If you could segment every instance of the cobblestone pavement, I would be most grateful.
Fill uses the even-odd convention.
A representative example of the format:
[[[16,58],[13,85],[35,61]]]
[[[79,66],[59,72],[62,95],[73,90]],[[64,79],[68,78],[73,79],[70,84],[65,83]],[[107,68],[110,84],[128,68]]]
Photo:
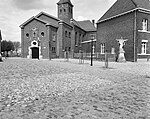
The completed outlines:
[[[90,61],[87,61],[83,64],[79,64],[78,61],[73,59],[68,62],[64,61],[64,59],[56,59],[51,61],[47,60],[40,60],[18,59],[7,59],[2,63],[0,63],[0,119],[150,119],[150,62],[140,61],[136,63],[130,62],[122,63],[110,62],[107,70],[104,66],[104,62],[95,61],[93,67],[90,66]]]

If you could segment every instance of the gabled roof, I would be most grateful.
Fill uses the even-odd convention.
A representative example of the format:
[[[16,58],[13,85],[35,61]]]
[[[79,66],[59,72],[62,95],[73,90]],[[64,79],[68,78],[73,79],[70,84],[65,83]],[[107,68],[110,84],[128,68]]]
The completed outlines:
[[[57,28],[58,26],[58,21],[60,21],[60,19],[59,19],[44,12],[41,12],[37,15],[32,17],[22,24],[21,23],[20,27],[23,27],[29,23],[34,20],[36,20],[45,24],[48,24],[52,26]],[[43,20],[39,18],[41,15],[44,15],[55,20],[57,22],[50,22],[46,20]]]
[[[96,31],[96,29],[92,22],[89,20],[85,20],[83,21],[77,21],[77,22],[80,27],[81,28],[85,30],[86,31]]]
[[[150,10],[150,1],[148,0],[117,0],[107,12],[97,21],[100,22],[107,20],[116,16],[120,16],[118,15],[126,13],[132,11],[133,11],[139,8],[141,8],[145,9]]]
[[[49,17],[55,20],[59,21],[61,20],[53,16],[42,11],[42,13],[41,11],[38,15],[34,16],[38,18],[42,15],[44,15]]]
[[[149,10],[150,10],[150,0],[132,0],[136,5],[137,8],[143,8]]]
[[[47,24],[47,22],[38,18],[37,18],[33,16],[34,17],[32,17],[18,27],[23,27],[29,23],[34,20],[36,20],[42,23]]]

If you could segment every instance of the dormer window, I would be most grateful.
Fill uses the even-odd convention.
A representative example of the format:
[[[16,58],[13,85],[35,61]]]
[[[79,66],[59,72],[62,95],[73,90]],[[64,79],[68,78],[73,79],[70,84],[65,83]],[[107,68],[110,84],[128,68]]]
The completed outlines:
[[[147,31],[148,29],[148,20],[147,19],[143,19],[142,22],[142,29],[143,31]]]

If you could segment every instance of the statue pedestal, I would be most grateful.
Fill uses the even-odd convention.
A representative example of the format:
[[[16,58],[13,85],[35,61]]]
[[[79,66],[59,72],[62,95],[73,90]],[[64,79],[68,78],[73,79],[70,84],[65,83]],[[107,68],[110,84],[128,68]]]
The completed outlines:
[[[4,61],[2,59],[1,53],[0,55],[0,62]]]
[[[121,62],[126,62],[125,56],[124,55],[125,51],[121,51],[123,52],[120,52],[118,56],[118,60],[116,61]]]
[[[120,46],[119,51],[118,60],[116,61],[121,62],[126,62],[125,56],[124,55],[125,51],[124,51],[123,47],[125,44],[125,42],[129,39],[125,39],[121,38],[122,39],[116,39],[119,43],[119,48]]]

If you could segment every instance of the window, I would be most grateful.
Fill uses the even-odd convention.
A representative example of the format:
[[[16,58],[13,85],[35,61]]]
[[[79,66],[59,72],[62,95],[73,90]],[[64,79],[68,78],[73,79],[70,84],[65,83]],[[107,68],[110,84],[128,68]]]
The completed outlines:
[[[29,33],[28,34],[27,32],[26,37],[29,38]]]
[[[141,50],[141,54],[146,54],[146,46],[147,48],[146,43],[149,41],[145,40],[142,40],[142,45]]]
[[[71,32],[69,32],[69,38],[71,38]]]
[[[71,9],[71,14],[72,12],[72,7]]]
[[[56,52],[56,48],[54,47],[52,47],[52,53],[55,53]]]
[[[52,37],[52,41],[56,41],[56,34],[53,33]]]
[[[65,31],[65,37],[67,37],[67,31]]]
[[[142,30],[147,31],[148,29],[148,20],[147,19],[143,19],[142,22]]]
[[[64,12],[66,12],[66,9],[64,9]]]
[[[105,52],[105,43],[102,43],[101,46],[101,54],[104,54]]]
[[[69,48],[65,47],[65,51],[68,51],[68,49]]]
[[[77,44],[77,31],[75,34],[75,47]]]
[[[62,13],[62,9],[61,8],[59,12]]]
[[[41,36],[44,37],[44,32],[41,32]]]

